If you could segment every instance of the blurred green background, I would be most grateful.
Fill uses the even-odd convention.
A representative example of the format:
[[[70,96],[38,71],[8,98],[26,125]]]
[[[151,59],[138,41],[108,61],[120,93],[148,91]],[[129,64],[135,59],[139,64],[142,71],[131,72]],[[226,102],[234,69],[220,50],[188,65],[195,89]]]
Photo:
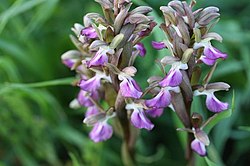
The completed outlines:
[[[46,165],[76,165],[99,166],[122,165],[120,154],[121,139],[115,136],[106,142],[95,144],[88,137],[89,128],[82,124],[85,109],[71,110],[68,105],[78,92],[78,88],[70,86],[70,80],[75,74],[62,65],[60,58],[61,54],[70,49],[75,49],[68,36],[72,33],[70,29],[75,22],[82,23],[83,14],[100,11],[99,5],[92,0],[0,0],[0,166],[19,165],[27,166]],[[218,97],[225,101],[231,102],[232,91],[234,88],[236,97],[235,104],[235,110],[231,118],[223,120],[214,128],[209,136],[212,143],[209,147],[209,152],[214,162],[231,166],[236,165],[241,166],[250,164],[250,128],[241,126],[250,126],[250,18],[250,0],[197,0],[197,7],[205,7],[210,5],[219,6],[221,14],[221,21],[215,26],[214,30],[222,35],[224,39],[223,43],[213,43],[221,50],[228,53],[229,58],[219,64],[212,81],[223,81],[229,83],[232,88],[228,93],[218,93]],[[170,111],[166,110],[163,116],[152,120],[156,126],[154,130],[150,132],[142,130],[136,145],[137,153],[136,157],[140,165],[185,165],[184,150],[175,129],[179,127],[175,115]],[[159,69],[152,65],[152,60],[167,53],[163,51],[156,52],[150,45],[151,40],[162,41],[162,34],[157,27],[151,37],[144,40],[147,48],[146,59],[138,58],[135,64],[138,68],[137,79],[142,87],[146,86],[146,78],[153,74],[157,74]],[[168,0],[154,0],[138,1],[134,0],[136,4],[146,3],[154,8],[157,21],[162,22],[160,15],[159,7],[168,4]],[[52,82],[51,86],[44,87],[40,84],[26,86],[22,84],[12,84],[16,83],[30,83],[61,79],[63,85],[53,86],[58,82]],[[204,105],[204,98],[197,101],[198,112],[203,112],[203,116],[211,115],[205,110],[200,110]],[[203,159],[197,156],[197,165],[206,165]]]

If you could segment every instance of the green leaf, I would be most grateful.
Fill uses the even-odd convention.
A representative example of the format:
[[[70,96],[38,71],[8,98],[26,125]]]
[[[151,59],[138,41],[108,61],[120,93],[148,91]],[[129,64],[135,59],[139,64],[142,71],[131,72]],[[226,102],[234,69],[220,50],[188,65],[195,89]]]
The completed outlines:
[[[239,130],[243,130],[249,132],[250,132],[250,126],[239,126],[239,128],[238,126]]]
[[[26,12],[26,11],[31,9],[36,6],[45,1],[45,0],[28,1],[22,2],[24,1],[18,0],[20,1],[16,1],[10,8],[6,10],[2,13],[1,12],[0,19],[0,33],[1,33],[5,26],[11,18],[17,15],[20,15],[22,13]]]
[[[69,155],[72,161],[72,165],[75,166],[81,166],[81,165],[76,156],[71,152],[69,152]]]
[[[206,126],[205,125],[203,130],[208,134],[214,126],[222,120],[231,116],[234,110],[234,107],[235,95],[233,90],[232,102],[231,103],[231,108],[222,112],[215,114],[212,118],[211,116],[210,120]]]
[[[208,165],[209,166],[219,166],[217,164],[212,161],[207,157],[204,157],[206,162]]]

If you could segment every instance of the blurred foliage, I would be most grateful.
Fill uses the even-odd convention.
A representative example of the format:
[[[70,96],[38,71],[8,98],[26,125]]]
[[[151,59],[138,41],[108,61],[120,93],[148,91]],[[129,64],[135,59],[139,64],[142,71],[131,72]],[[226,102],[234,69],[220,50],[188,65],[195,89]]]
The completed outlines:
[[[33,166],[38,165],[86,165],[90,166],[121,165],[120,151],[121,139],[115,136],[106,142],[96,144],[88,139],[89,128],[82,124],[84,109],[76,110],[69,109],[68,104],[76,96],[78,88],[70,86],[70,81],[66,80],[62,85],[50,84],[45,87],[39,86],[26,86],[22,83],[41,82],[75,76],[68,69],[61,64],[60,55],[67,50],[75,49],[68,37],[70,29],[75,22],[82,23],[82,16],[88,12],[96,12],[101,9],[94,1],[86,0],[0,0],[0,137],[0,166],[15,165]],[[228,0],[224,1],[212,0],[197,0],[197,7],[205,7],[211,5],[218,6],[221,10],[221,20],[214,30],[222,35],[224,39],[223,44],[215,43],[222,50],[228,53],[229,58],[219,64],[212,81],[221,81],[228,82],[232,88],[229,92],[216,94],[224,101],[230,102],[233,88],[235,92],[235,110],[231,117],[220,122],[211,132],[209,136],[212,143],[208,148],[210,160],[196,156],[197,165],[206,165],[205,160],[209,163],[218,163],[228,165],[247,165],[250,161],[250,138],[249,127],[238,127],[242,126],[249,126],[250,110],[250,22],[249,18],[250,0]],[[185,165],[184,156],[185,140],[181,139],[186,133],[176,133],[176,128],[181,127],[174,113],[166,110],[163,116],[157,119],[152,119],[156,126],[154,130],[149,132],[143,130],[137,142],[137,158],[139,165],[161,165],[165,164],[174,165]],[[150,38],[144,39],[147,49],[147,55],[144,59],[138,58],[136,62],[138,69],[137,79],[143,87],[147,86],[145,79],[151,75],[159,73],[159,68],[151,63],[156,58],[163,56],[166,52],[153,50],[150,45],[151,40],[161,41],[164,36],[157,26]],[[158,23],[163,21],[158,7],[168,4],[168,1],[156,0],[135,0],[135,3],[145,3],[155,8],[154,14]],[[205,118],[212,114],[204,109],[204,98],[194,100],[193,108],[197,112],[201,112]],[[14,83],[23,86],[13,86]]]

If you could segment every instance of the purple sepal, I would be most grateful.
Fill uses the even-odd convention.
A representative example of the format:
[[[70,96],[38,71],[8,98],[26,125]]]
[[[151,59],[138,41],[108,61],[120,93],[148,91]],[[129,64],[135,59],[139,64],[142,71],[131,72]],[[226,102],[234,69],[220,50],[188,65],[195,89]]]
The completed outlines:
[[[99,112],[98,108],[94,105],[89,107],[88,106],[88,110],[87,108],[85,115],[85,118],[90,116],[93,115],[100,113]]]
[[[154,118],[159,117],[163,114],[164,108],[151,108],[153,109],[146,110],[146,112],[149,116],[154,117]]]
[[[171,69],[169,72],[162,81],[159,82],[159,85],[162,87],[170,86],[172,87],[179,86],[181,84],[182,80],[182,74],[180,70],[178,69]]]
[[[227,54],[223,53],[219,50],[217,48],[210,46],[208,46],[204,48],[204,56],[201,57],[201,62],[202,60],[205,64],[210,65],[215,65],[213,64],[217,61],[216,60],[220,58],[225,59],[227,58]]]
[[[141,97],[142,93],[142,92],[139,86],[134,79],[130,78],[125,78],[120,84],[120,90],[123,97],[129,97],[139,99]]]
[[[192,150],[201,156],[202,156],[202,157],[207,155],[205,145],[197,139],[194,139],[191,144],[191,146]]]
[[[81,30],[81,35],[86,36],[86,38],[90,39],[94,39],[98,37],[98,36],[94,28],[92,27],[87,27]]]
[[[217,113],[222,111],[228,109],[228,103],[225,103],[218,100],[214,95],[215,94],[208,94],[206,100],[206,105],[209,110],[213,112],[216,112]]]
[[[73,66],[76,62],[76,60],[70,59],[65,59],[61,61],[63,62],[62,63],[69,68],[72,68]]]
[[[207,65],[211,66],[215,64],[214,63],[216,62],[216,59],[210,59],[205,56],[201,56],[200,60]]]
[[[138,43],[134,46],[138,51],[139,49],[139,55],[143,57],[145,56],[146,52],[146,50],[143,44],[142,43]]]
[[[164,108],[168,106],[170,104],[171,100],[171,96],[168,90],[167,90],[163,88],[162,88],[160,92],[153,98],[149,100],[146,100],[145,103],[148,107],[157,108]]]
[[[89,134],[89,136],[94,142],[98,142],[107,140],[107,139],[111,138],[111,137],[113,133],[113,131],[112,126],[111,126],[106,122],[99,122],[95,124],[93,128]]]
[[[89,61],[86,61],[87,67],[96,66],[102,66],[106,63],[108,62],[108,56],[107,54],[108,50],[102,49],[100,48],[96,53],[94,57],[91,57],[93,58]]]
[[[160,50],[166,48],[165,44],[163,43],[165,42],[160,42],[152,41],[152,43],[151,43],[153,47],[154,48],[158,50]]]
[[[131,122],[135,127],[140,129],[144,128],[148,130],[152,130],[152,129],[154,126],[151,122],[146,116],[145,111],[144,113],[143,109],[134,109],[134,110],[131,116]]]
[[[88,106],[93,106],[93,104],[87,95],[87,92],[83,90],[80,90],[80,92],[78,94],[77,100],[81,106],[90,107]]]
[[[93,77],[87,80],[82,79],[79,84],[79,87],[83,90],[89,92],[94,93],[98,90],[101,85],[101,78],[96,76]]]
[[[209,47],[205,47],[204,50],[204,54],[207,58],[212,59],[216,59],[220,58],[225,59],[227,58],[227,54],[223,53],[219,50],[216,48],[211,46]]]

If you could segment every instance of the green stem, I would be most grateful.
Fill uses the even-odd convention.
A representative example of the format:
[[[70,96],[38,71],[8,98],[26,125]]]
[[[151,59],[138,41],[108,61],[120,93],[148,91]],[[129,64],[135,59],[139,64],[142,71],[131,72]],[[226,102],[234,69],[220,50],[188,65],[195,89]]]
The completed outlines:
[[[11,83],[5,82],[7,83],[0,84],[0,95],[6,92],[7,91],[19,88],[39,88],[51,86],[66,85],[71,85],[74,80],[75,80],[75,77],[71,77],[67,78],[63,78],[54,80],[40,82],[30,83]]]

